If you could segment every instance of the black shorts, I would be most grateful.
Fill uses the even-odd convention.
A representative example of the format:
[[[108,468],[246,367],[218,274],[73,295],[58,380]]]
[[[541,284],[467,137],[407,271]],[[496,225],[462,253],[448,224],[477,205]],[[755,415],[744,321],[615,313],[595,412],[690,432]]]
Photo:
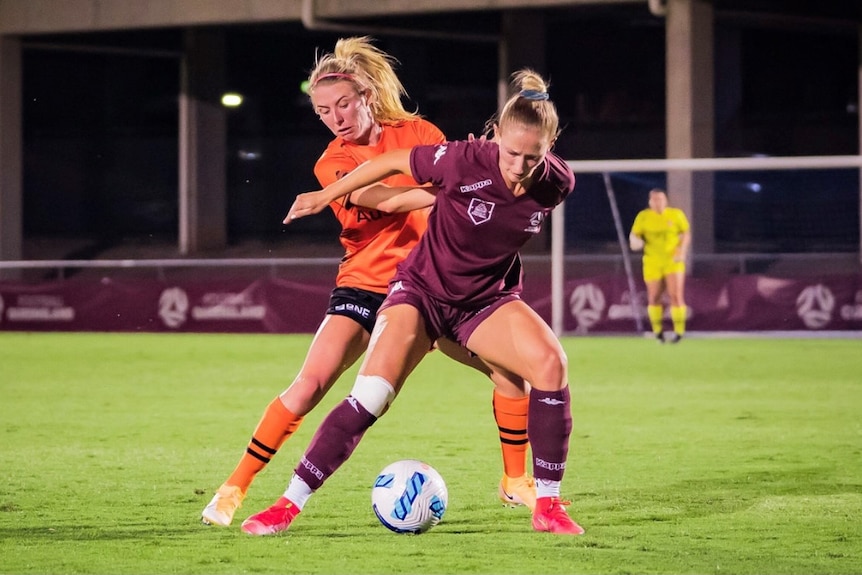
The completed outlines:
[[[375,323],[378,310],[386,296],[386,294],[372,292],[355,288],[337,287],[331,293],[327,315],[339,315],[349,317],[361,325],[371,334]]]

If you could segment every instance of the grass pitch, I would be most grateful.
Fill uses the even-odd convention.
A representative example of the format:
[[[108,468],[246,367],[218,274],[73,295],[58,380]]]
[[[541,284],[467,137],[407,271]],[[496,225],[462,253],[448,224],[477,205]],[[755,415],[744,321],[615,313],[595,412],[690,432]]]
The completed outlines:
[[[0,573],[336,573],[475,574],[636,573],[862,573],[862,341],[821,339],[688,339],[676,347],[638,338],[566,338],[575,422],[563,495],[573,501],[569,512],[588,532],[579,538],[533,533],[527,509],[504,509],[495,498],[501,463],[488,381],[436,353],[429,356],[408,382],[392,409],[369,431],[352,458],[323,487],[287,533],[269,538],[249,537],[238,530],[240,521],[278,498],[320,419],[349,392],[355,368],[346,375],[259,477],[230,529],[200,525],[199,513],[235,465],[266,404],[289,383],[303,360],[311,336],[279,335],[42,334],[0,333]],[[421,458],[436,466],[448,483],[450,504],[441,524],[420,536],[395,535],[379,525],[370,508],[371,484],[380,468],[399,458]]]

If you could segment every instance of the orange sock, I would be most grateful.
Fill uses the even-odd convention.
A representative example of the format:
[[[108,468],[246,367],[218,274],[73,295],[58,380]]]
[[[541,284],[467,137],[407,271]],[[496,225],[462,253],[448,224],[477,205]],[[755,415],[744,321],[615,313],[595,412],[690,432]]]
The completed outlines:
[[[511,477],[520,477],[526,473],[526,456],[528,447],[527,426],[527,419],[529,403],[529,396],[518,398],[512,398],[499,394],[495,389],[493,397],[493,406],[495,419],[498,427],[503,459],[504,473]]]
[[[280,398],[276,397],[267,407],[239,463],[225,484],[237,486],[245,493],[256,476],[269,462],[284,442],[296,431],[304,418],[293,413],[284,406]]]

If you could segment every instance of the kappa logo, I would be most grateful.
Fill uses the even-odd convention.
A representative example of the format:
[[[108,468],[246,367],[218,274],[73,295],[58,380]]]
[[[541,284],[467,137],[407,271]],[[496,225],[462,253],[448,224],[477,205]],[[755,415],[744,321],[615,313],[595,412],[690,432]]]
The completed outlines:
[[[534,461],[535,466],[543,468],[552,471],[561,471],[565,470],[566,466],[566,462],[549,462],[540,458],[536,457]]]
[[[300,464],[302,467],[306,469],[313,474],[317,478],[323,480],[324,476],[323,472],[319,468],[309,461],[303,456],[301,459]]]
[[[389,292],[390,294],[400,290],[403,290],[404,288],[403,284],[401,280],[395,282],[391,288]]]
[[[802,290],[796,300],[797,314],[806,326],[811,329],[819,329],[824,327],[832,320],[832,313],[835,306],[835,297],[829,288],[821,284],[809,286]]]
[[[458,187],[461,193],[466,193],[478,190],[488,186],[492,184],[492,180],[486,178],[485,180],[471,184]]]
[[[346,398],[348,402],[354,410],[358,413],[359,413],[358,403],[356,399],[351,395]]]
[[[468,207],[468,215],[475,225],[478,225],[486,222],[490,220],[495,206],[494,202],[489,202],[473,198]]]
[[[564,401],[559,400],[552,398],[545,398],[537,400],[550,406],[563,405]]]
[[[447,144],[440,144],[436,149],[434,154],[434,158],[433,165],[436,165],[441,158],[446,154],[447,150]]]

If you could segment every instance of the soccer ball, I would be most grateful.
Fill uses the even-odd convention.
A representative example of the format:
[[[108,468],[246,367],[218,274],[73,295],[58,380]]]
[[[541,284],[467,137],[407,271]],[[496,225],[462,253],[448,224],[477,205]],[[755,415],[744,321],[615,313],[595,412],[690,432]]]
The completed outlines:
[[[374,483],[371,495],[373,510],[382,524],[389,529],[397,533],[419,534],[424,532],[440,522],[448,504],[448,494],[446,485],[441,475],[429,465],[421,461],[412,459],[397,461],[385,467],[379,474]]]

